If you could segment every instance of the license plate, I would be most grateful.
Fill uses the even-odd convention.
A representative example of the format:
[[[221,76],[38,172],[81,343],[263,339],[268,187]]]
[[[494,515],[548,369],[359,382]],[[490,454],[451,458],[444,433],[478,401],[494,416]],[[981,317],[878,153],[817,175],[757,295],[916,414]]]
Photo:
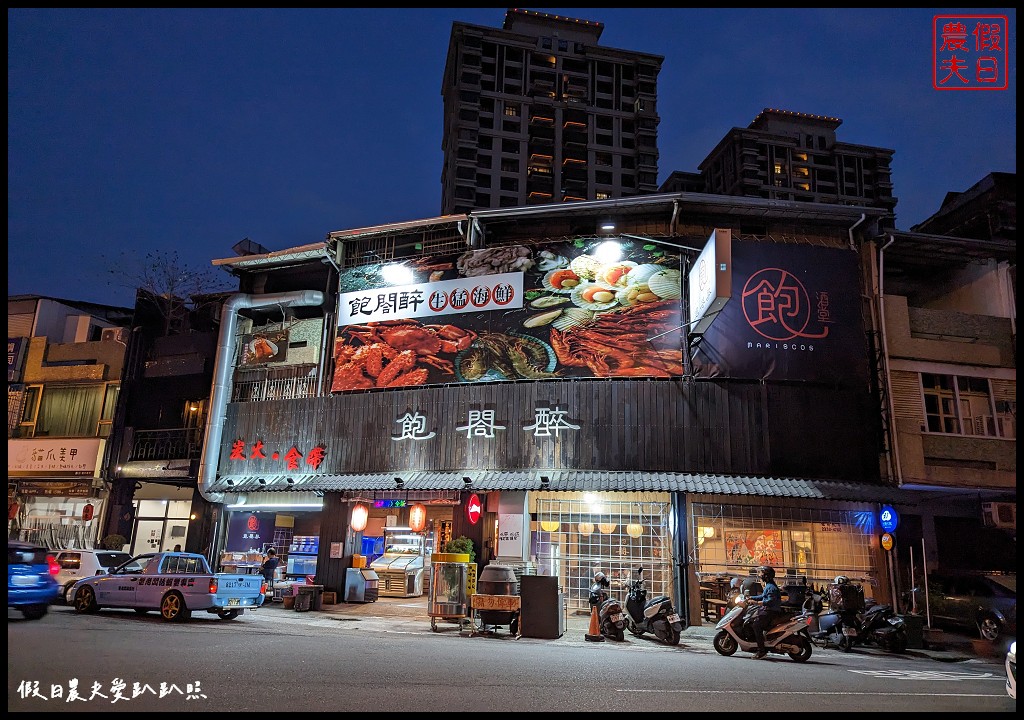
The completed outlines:
[[[28,586],[37,584],[38,580],[38,575],[17,575],[12,578],[12,583],[17,586]]]
[[[857,632],[856,628],[848,627],[843,627],[842,629],[844,636],[857,636]]]
[[[240,605],[240,598],[229,598],[228,601],[228,606],[236,606]]]
[[[611,614],[611,621],[616,623],[622,621],[623,617],[621,613]]]
[[[676,614],[671,614],[667,616],[667,620],[670,624],[680,622],[680,616]]]

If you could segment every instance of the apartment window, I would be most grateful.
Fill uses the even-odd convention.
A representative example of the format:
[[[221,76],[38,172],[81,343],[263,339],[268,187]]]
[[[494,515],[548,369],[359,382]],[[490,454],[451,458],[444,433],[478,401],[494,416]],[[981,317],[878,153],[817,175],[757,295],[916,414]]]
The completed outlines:
[[[42,393],[35,426],[34,436],[77,437],[105,437],[109,435],[119,386],[115,384],[108,385],[76,386],[47,386]]]
[[[608,185],[612,184],[612,173],[605,171],[597,171],[595,174],[595,181],[598,183]]]
[[[924,400],[925,420],[923,431],[931,433],[937,433],[1010,438],[1015,438],[1014,404],[1008,401],[995,402],[988,378],[928,373],[921,373],[921,382]]]
[[[492,166],[492,156],[485,154],[479,154],[477,158],[476,167],[483,169],[490,169]]]
[[[519,188],[519,182],[517,178],[501,178],[500,185],[500,189],[504,191],[508,191],[517,192]]]
[[[547,37],[541,37],[541,45],[542,49],[550,50],[552,47],[552,42],[551,38]]]
[[[477,207],[486,208],[490,207],[491,197],[489,193],[477,192],[476,197],[476,203]]]
[[[520,117],[520,110],[518,105],[506,105],[504,109],[504,115],[511,117]]]
[[[518,206],[519,202],[517,196],[500,196],[499,205],[501,207],[514,207]]]
[[[558,50],[564,52],[568,50],[568,42],[565,40],[559,40],[558,43]]]
[[[597,191],[595,194],[595,200],[602,200],[611,199],[611,194],[607,192],[601,191]]]
[[[517,173],[519,170],[519,164],[518,160],[514,159],[507,159],[503,158],[501,162],[501,171],[506,172],[510,172]]]
[[[518,154],[520,149],[520,143],[516,140],[504,139],[506,140],[502,140],[502,152],[508,154]]]
[[[596,166],[600,166],[611,167],[613,163],[612,162],[612,156],[607,153],[595,153],[594,162]]]
[[[477,173],[475,177],[475,184],[477,188],[490,188],[490,176],[486,174],[481,173]]]

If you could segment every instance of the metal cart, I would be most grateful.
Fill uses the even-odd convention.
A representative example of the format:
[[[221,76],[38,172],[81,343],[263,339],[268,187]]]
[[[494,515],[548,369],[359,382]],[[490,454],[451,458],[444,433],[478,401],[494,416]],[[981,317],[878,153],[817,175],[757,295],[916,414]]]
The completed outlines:
[[[464,554],[436,553],[431,555],[431,566],[429,614],[431,619],[431,629],[435,632],[439,632],[437,621],[441,620],[462,625],[470,615],[468,588],[470,571],[469,556]]]

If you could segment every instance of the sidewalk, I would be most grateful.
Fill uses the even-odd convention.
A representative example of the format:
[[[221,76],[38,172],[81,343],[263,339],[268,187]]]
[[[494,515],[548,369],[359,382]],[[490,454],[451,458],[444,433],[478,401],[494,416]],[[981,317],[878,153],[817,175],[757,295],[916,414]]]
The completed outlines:
[[[285,610],[282,602],[267,603],[259,610],[259,614],[294,615],[296,620],[307,620],[311,622],[326,618],[340,621],[387,620],[389,629],[398,632],[432,633],[427,596],[408,598],[382,597],[372,603],[339,603],[332,605],[323,605],[320,611],[297,612],[291,609]],[[925,658],[943,662],[977,661],[1001,664],[1004,660],[986,644],[956,633],[933,633],[929,647],[909,649],[902,656]],[[566,617],[565,634],[557,640],[538,640],[544,642],[584,641],[589,631],[590,616],[569,611]],[[681,642],[683,646],[700,646],[712,651],[712,641],[716,631],[714,625],[704,624],[684,629]],[[438,633],[465,634],[470,631],[458,622],[438,619],[436,623]],[[872,647],[857,647],[853,653],[889,655],[884,650]],[[495,637],[512,637],[507,626],[502,626],[495,632]],[[815,652],[841,652],[833,648],[825,649],[815,646]],[[651,647],[668,647],[651,640]]]

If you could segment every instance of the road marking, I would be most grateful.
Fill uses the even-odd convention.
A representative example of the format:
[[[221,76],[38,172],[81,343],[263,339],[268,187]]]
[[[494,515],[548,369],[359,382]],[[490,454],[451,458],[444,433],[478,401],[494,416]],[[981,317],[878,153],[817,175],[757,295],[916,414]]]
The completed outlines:
[[[999,679],[992,673],[968,673],[948,671],[917,671],[895,670],[848,670],[849,672],[883,678],[889,678],[901,680],[920,680],[929,681],[933,680],[954,681],[984,679]]]

